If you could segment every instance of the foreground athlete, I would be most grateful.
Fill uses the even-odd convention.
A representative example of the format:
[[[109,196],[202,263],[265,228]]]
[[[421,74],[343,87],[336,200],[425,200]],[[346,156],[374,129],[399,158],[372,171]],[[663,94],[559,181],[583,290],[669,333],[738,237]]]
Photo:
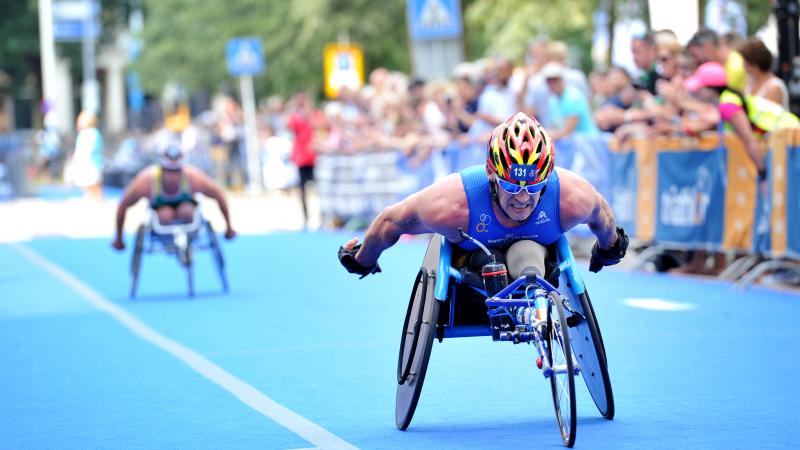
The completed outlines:
[[[486,164],[471,167],[453,174],[383,210],[368,228],[362,245],[356,237],[339,248],[339,260],[349,272],[364,276],[379,272],[378,259],[381,253],[396,243],[402,234],[438,233],[460,248],[475,253],[478,246],[462,237],[459,230],[463,230],[491,249],[503,252],[513,243],[523,240],[533,241],[544,246],[554,243],[563,233],[579,224],[587,224],[597,240],[592,250],[590,270],[597,273],[603,266],[616,265],[625,255],[629,239],[622,228],[618,228],[609,204],[586,179],[566,169],[556,168],[553,142],[537,120],[519,112],[495,128],[490,139]]]
[[[231,225],[227,203],[220,189],[209,177],[196,167],[183,163],[183,155],[178,145],[170,144],[161,151],[161,162],[143,170],[128,184],[117,208],[115,236],[111,246],[122,251],[125,247],[122,236],[126,211],[142,198],[146,198],[157,215],[159,222],[164,225],[175,223],[188,223],[192,221],[197,203],[193,194],[201,193],[217,201],[226,224],[225,239],[232,239],[236,234]]]

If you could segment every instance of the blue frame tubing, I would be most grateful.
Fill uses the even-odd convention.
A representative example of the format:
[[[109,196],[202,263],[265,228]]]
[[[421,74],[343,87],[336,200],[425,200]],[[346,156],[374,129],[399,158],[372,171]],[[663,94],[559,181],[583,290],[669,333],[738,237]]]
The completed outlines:
[[[574,317],[569,317],[572,339],[572,349],[582,368],[582,373],[588,389],[601,415],[608,420],[613,419],[615,412],[613,396],[608,370],[605,350],[596,317],[584,283],[577,269],[577,264],[566,236],[562,235],[555,243],[559,271],[560,290],[540,278],[536,281],[547,283],[541,287],[558,291],[569,299],[570,311]],[[469,325],[454,326],[455,301],[454,286],[450,283],[451,279],[461,284],[462,278],[460,272],[452,266],[452,244],[442,237],[440,247],[440,256],[435,287],[435,299],[443,304],[450,298],[449,316],[446,323],[439,323],[438,339],[483,336],[492,336],[489,326]],[[510,294],[526,280],[522,277],[508,285],[497,297]]]

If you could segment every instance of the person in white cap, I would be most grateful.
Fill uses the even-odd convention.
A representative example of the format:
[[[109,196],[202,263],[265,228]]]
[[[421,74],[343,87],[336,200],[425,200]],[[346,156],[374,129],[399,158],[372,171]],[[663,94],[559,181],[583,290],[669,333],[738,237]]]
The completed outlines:
[[[598,130],[595,124],[587,99],[579,90],[566,84],[564,80],[564,66],[558,63],[550,62],[543,67],[541,72],[546,81],[551,94],[549,101],[549,115],[551,122],[551,128],[549,132],[552,139],[557,140],[568,136],[574,133],[578,133],[590,136],[598,134]]]

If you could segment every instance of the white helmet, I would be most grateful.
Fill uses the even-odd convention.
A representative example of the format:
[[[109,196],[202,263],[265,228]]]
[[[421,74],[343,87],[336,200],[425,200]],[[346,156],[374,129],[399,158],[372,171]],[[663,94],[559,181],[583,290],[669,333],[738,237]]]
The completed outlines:
[[[162,168],[168,170],[180,170],[183,165],[183,152],[178,142],[171,140],[162,147],[160,153],[160,163]]]

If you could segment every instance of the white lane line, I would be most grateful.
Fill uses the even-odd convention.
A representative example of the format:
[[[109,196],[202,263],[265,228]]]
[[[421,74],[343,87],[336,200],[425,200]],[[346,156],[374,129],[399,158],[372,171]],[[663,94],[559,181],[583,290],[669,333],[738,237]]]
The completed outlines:
[[[636,308],[661,311],[686,311],[694,309],[696,305],[672,301],[656,298],[628,298],[623,301],[624,304]]]
[[[22,244],[9,244],[10,247],[69,286],[95,307],[105,312],[136,335],[177,358],[203,376],[232,394],[244,403],[268,418],[278,423],[319,448],[328,449],[356,449],[356,447],[316,424],[281,405],[253,387],[232,375],[195,351],[160,334],[140,320],[112,302],[68,272]]]

